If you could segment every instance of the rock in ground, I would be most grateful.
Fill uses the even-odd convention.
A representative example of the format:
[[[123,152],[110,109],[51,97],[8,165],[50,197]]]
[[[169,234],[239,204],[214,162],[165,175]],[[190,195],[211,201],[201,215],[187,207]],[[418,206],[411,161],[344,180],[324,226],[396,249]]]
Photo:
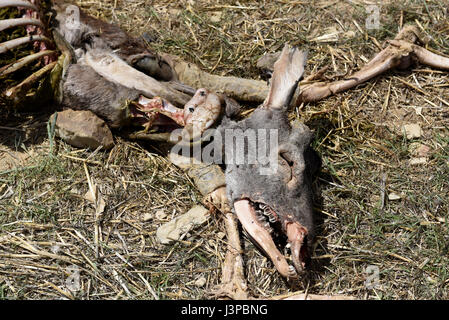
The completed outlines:
[[[76,147],[95,149],[102,145],[104,149],[108,149],[112,147],[114,143],[112,134],[109,128],[105,122],[93,113],[90,111],[77,111],[68,109],[61,112],[57,112],[50,117],[50,124],[54,121],[55,114],[57,117],[55,127],[55,132],[57,136],[69,144]]]
[[[156,233],[156,236],[159,242],[163,244],[168,244],[175,240],[180,240],[182,235],[186,233],[191,230],[194,226],[199,225],[205,222],[209,216],[207,209],[202,206],[195,206],[186,213],[179,216],[175,218],[169,222],[159,227]]]
[[[401,131],[404,132],[405,132],[407,139],[412,140],[410,139],[416,138],[420,138],[422,134],[422,130],[419,124],[413,123],[411,124],[406,124],[402,126]]]

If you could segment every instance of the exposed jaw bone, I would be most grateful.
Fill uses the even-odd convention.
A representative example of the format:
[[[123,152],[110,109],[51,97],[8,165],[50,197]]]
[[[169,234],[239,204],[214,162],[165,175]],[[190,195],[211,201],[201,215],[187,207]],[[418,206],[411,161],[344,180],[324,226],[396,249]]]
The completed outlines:
[[[287,278],[293,278],[297,277],[296,271],[287,262],[285,258],[277,248],[269,232],[259,223],[254,209],[248,200],[244,199],[234,202],[234,207],[236,215],[244,228],[255,242],[262,248],[269,257],[281,275]]]
[[[297,222],[286,222],[286,231],[289,243],[291,244],[291,249],[292,261],[295,267],[295,269],[299,271],[305,269],[305,264],[304,259],[306,255],[306,245],[305,241],[308,232],[306,228]]]

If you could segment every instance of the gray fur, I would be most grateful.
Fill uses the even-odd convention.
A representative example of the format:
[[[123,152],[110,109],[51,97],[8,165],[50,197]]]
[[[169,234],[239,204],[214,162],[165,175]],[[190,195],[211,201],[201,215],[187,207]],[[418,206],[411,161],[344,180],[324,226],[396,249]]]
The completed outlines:
[[[55,18],[56,29],[73,48],[84,48],[87,43],[90,47],[107,49],[112,51],[129,64],[150,76],[163,81],[175,80],[176,77],[168,63],[161,58],[158,54],[150,50],[145,46],[144,41],[133,37],[124,31],[118,26],[90,16],[85,13],[76,6],[64,0],[56,0],[53,6],[57,14]]]
[[[237,165],[231,163],[226,165],[226,181],[228,196],[231,204],[240,199],[249,199],[255,202],[261,202],[267,204],[278,214],[282,221],[291,220],[298,221],[309,230],[309,239],[314,237],[315,226],[314,226],[311,184],[313,176],[320,166],[320,159],[311,148],[310,144],[313,138],[313,133],[303,124],[296,122],[291,126],[287,118],[285,110],[257,108],[250,117],[239,122],[225,119],[220,128],[223,137],[225,129],[240,129],[244,131],[248,129],[278,129],[279,139],[279,145],[282,149],[282,157],[279,154],[279,169],[275,175],[260,175],[260,165],[247,164]],[[281,166],[285,166],[286,162],[283,157],[294,163],[291,167],[293,176],[298,180],[298,186],[291,189],[287,186],[288,172],[282,170]],[[266,141],[268,150],[270,144]],[[280,153],[281,149],[276,151]]]
[[[119,84],[111,82],[96,73],[90,66],[77,64],[73,64],[68,67],[63,84],[63,95],[62,106],[78,110],[90,110],[103,119],[112,127],[119,127],[127,124],[129,117],[126,105],[127,100],[136,100],[139,96],[139,91],[130,89]]]
[[[114,52],[115,55],[140,71],[159,80],[173,80],[172,71],[168,64],[155,53],[146,48],[142,41],[132,37],[117,26],[92,17],[86,14],[76,6],[63,0],[56,0],[53,5],[56,12],[55,23],[55,28],[62,37],[68,48],[75,53],[76,61],[65,69],[62,81],[62,94],[61,103],[63,107],[78,110],[89,110],[105,120],[112,127],[119,127],[129,124],[129,113],[126,101],[139,99],[139,91],[124,86],[116,82],[109,81],[97,73],[85,63],[84,58],[86,51],[95,50],[109,53]]]

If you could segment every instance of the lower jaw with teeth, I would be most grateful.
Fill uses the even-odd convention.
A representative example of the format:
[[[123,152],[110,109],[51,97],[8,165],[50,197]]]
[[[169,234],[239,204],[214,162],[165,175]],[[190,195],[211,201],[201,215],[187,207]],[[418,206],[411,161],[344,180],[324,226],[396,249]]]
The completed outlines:
[[[298,272],[304,270],[305,266],[304,257],[306,254],[306,237],[308,232],[306,228],[301,225],[297,222],[287,222],[286,225],[286,231],[289,243],[291,244],[291,249],[292,261],[295,267]]]
[[[294,266],[288,264],[287,260],[281,253],[276,246],[271,235],[273,230],[268,221],[272,223],[279,222],[276,215],[267,205],[259,205],[258,210],[248,199],[243,199],[238,201],[234,202],[234,208],[237,216],[243,227],[251,237],[265,252],[271,260],[280,274],[285,277],[291,279],[297,279],[298,273],[304,269],[304,264],[302,260],[303,251],[301,250],[307,230],[298,223],[294,222],[286,223],[286,227],[288,240],[291,245],[292,260]]]

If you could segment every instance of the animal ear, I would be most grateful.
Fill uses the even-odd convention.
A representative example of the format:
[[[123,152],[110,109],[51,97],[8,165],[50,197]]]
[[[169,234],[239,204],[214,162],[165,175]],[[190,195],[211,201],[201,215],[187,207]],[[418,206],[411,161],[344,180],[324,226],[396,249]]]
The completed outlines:
[[[269,93],[263,105],[267,108],[279,109],[288,107],[296,89],[299,81],[303,75],[307,57],[307,51],[301,51],[295,47],[291,48],[288,44],[286,44],[280,56],[274,65],[274,69]]]

